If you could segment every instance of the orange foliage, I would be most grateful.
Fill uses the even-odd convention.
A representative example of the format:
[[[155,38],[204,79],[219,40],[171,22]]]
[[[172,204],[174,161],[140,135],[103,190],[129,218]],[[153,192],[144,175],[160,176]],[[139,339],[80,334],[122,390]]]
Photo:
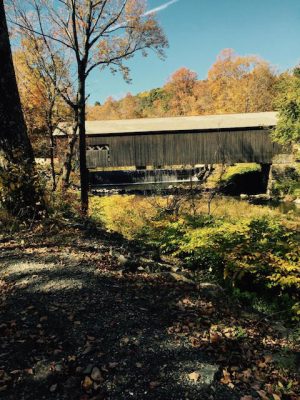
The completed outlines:
[[[133,96],[129,94],[124,98],[118,101],[109,98],[102,106],[90,107],[87,115],[88,119],[117,119],[193,115],[271,111],[276,94],[276,86],[279,79],[274,70],[267,62],[256,56],[239,56],[231,49],[226,49],[221,52],[216,61],[209,70],[207,80],[198,80],[196,72],[183,67],[173,73],[162,89],[156,89]]]

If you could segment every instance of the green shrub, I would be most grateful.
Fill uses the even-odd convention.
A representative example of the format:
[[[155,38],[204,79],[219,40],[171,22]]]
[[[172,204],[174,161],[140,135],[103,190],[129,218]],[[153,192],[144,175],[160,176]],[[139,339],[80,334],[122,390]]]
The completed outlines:
[[[300,166],[290,167],[280,168],[274,169],[273,175],[273,179],[272,194],[275,196],[285,196],[289,195],[294,196],[298,196],[300,193]]]
[[[227,182],[233,179],[235,175],[240,175],[247,174],[253,172],[260,172],[262,167],[258,164],[254,163],[243,163],[241,164],[236,164],[232,166],[229,166],[226,171],[222,178],[223,181]]]
[[[299,299],[300,277],[299,218],[293,214],[282,216],[277,211],[232,200],[217,199],[214,214],[209,216],[203,212],[205,208],[201,202],[197,206],[197,212],[195,216],[188,213],[188,208],[183,204],[178,216],[159,212],[165,203],[165,199],[156,199],[159,205],[144,198],[133,196],[115,196],[91,200],[95,218],[99,218],[108,228],[117,231],[127,237],[136,239],[143,243],[153,245],[163,253],[180,258],[186,266],[194,271],[195,275],[211,277],[224,280],[228,286],[239,288],[244,291],[255,292],[281,298],[288,297],[291,310],[295,316],[300,315],[300,303]]]
[[[266,217],[258,218],[246,218],[236,221],[217,219],[205,226],[192,229],[190,225],[186,226],[178,232],[174,231],[170,240],[168,235],[164,236],[163,248],[179,257],[192,269],[208,269],[213,272],[214,276],[222,276],[230,285],[258,291],[262,293],[266,290],[281,296],[285,294],[294,298],[293,306],[295,314],[300,313],[297,304],[297,300],[300,287],[300,253],[298,232],[285,226],[282,221]]]
[[[28,164],[21,165],[15,164],[8,164],[6,167],[0,166],[0,206],[10,214],[17,217],[21,220],[40,218],[46,214],[46,201],[44,195],[45,182],[33,167],[32,165]]]

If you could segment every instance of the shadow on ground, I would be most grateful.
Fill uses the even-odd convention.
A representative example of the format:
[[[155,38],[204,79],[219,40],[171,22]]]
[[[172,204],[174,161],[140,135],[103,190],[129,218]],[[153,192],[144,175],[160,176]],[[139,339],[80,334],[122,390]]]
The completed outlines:
[[[238,341],[231,344],[230,350],[220,347],[218,351],[213,351],[210,346],[193,346],[184,329],[185,325],[199,332],[204,331],[223,320],[228,324],[234,321],[233,312],[225,297],[215,300],[207,299],[191,285],[172,281],[166,278],[144,274],[123,274],[114,269],[106,245],[97,249],[88,243],[80,248],[81,253],[74,253],[74,244],[68,248],[47,247],[40,251],[31,247],[21,249],[11,248],[4,251],[0,259],[1,267],[0,276],[10,287],[0,309],[0,377],[2,383],[0,395],[2,400],[69,399],[75,400],[100,399],[160,399],[164,400],[197,399],[240,399],[241,394],[237,388],[221,384],[220,379],[224,366],[242,364],[246,356]],[[193,380],[188,376],[195,371],[201,371],[212,366],[213,372],[209,384],[203,384],[203,377]],[[182,300],[192,297],[203,303],[202,307],[181,308]],[[213,313],[205,312],[205,304],[215,309]],[[176,328],[180,323],[182,328]]]

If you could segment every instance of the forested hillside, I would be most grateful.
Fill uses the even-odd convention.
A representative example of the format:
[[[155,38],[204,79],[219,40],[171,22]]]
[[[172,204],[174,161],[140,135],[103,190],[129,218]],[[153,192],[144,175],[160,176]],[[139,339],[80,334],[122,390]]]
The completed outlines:
[[[215,63],[211,66],[205,80],[198,79],[197,73],[183,67],[173,73],[164,86],[140,93],[134,96],[129,93],[121,100],[116,100],[111,96],[101,105],[97,105],[88,107],[87,119],[92,120],[123,119],[174,116],[187,116],[207,114],[236,113],[269,111],[274,109],[274,101],[279,89],[279,82],[283,79],[268,62],[256,56],[249,55],[245,56],[240,56],[230,49],[225,49],[218,56]]]

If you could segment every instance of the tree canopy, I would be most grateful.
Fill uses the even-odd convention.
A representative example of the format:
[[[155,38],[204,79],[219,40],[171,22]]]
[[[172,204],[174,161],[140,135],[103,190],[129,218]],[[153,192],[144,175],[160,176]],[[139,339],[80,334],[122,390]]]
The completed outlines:
[[[229,113],[269,111],[273,110],[276,93],[276,85],[279,79],[273,67],[265,61],[256,56],[240,56],[230,49],[226,49],[221,52],[216,61],[209,70],[206,79],[202,80],[198,79],[197,73],[185,67],[180,68],[172,74],[163,87],[140,93],[135,96],[128,95],[117,102],[111,96],[102,106],[88,107],[88,119],[111,119],[174,116]]]
[[[284,73],[278,87],[279,94],[276,100],[276,107],[279,113],[279,117],[277,126],[273,133],[273,136],[276,141],[284,145],[296,144],[300,144],[300,68],[298,67],[294,69],[293,73]]]

